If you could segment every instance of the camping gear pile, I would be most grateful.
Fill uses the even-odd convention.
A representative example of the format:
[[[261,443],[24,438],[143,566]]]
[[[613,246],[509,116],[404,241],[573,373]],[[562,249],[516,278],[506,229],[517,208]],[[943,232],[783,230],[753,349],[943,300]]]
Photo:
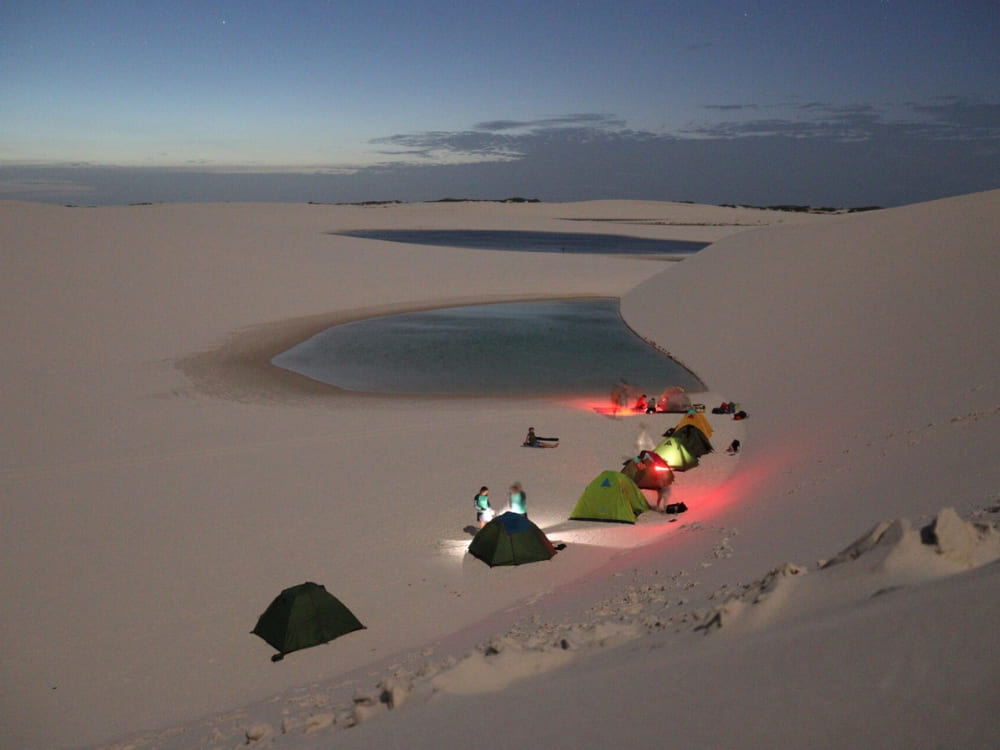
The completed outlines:
[[[719,406],[712,409],[712,414],[732,414],[734,419],[738,421],[747,418],[747,413],[740,408],[740,404],[731,402],[722,402]]]

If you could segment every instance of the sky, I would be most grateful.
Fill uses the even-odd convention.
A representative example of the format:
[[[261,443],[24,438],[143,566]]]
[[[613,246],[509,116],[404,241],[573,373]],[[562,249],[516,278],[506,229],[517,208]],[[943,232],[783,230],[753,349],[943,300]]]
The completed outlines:
[[[86,204],[162,201],[265,200],[336,202],[524,197],[551,201],[614,198],[755,204],[893,205],[1000,187],[1000,10],[996,1],[846,0],[835,2],[723,0],[701,3],[660,0],[506,2],[410,0],[248,2],[7,0],[0,9],[0,197]]]

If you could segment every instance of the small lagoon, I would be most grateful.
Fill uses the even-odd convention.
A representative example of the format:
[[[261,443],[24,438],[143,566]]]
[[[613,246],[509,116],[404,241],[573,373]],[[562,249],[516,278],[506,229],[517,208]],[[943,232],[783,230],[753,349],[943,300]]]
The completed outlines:
[[[336,233],[348,236],[387,241],[438,246],[462,247],[474,249],[558,253],[669,255],[692,254],[706,247],[708,243],[688,241],[640,238],[610,234],[485,230],[398,230],[362,230]]]
[[[662,392],[667,386],[678,385],[692,391],[705,388],[693,374],[635,334],[620,318],[617,299],[576,299],[463,306],[376,317],[334,326],[272,359],[275,365],[346,390],[392,394],[487,396],[603,396],[621,379],[652,394]]]

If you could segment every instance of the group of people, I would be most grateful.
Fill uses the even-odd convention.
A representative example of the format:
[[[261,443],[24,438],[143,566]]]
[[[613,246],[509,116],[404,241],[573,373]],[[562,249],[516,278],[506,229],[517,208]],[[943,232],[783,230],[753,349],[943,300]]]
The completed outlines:
[[[482,486],[474,498],[476,517],[479,528],[483,528],[496,514],[490,502],[488,486]],[[509,487],[508,510],[512,512],[527,516],[526,494],[519,482],[515,482]],[[536,435],[534,427],[529,427],[523,445],[530,447],[554,447],[558,445],[559,437],[543,437]]]
[[[489,500],[489,490],[487,486],[482,486],[474,499],[477,521],[480,529],[494,518],[495,513]],[[519,483],[513,483],[509,491],[509,511],[527,516],[526,494]]]

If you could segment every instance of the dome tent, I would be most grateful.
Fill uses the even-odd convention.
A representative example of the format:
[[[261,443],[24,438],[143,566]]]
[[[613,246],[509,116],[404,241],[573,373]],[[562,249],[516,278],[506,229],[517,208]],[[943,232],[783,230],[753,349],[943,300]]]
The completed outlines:
[[[642,493],[633,480],[621,472],[608,470],[598,475],[584,490],[570,516],[570,520],[583,520],[634,523],[637,515],[649,509],[649,505]]]
[[[708,437],[712,434],[712,428],[702,414],[688,413],[675,428],[664,433],[665,439],[653,451],[663,458],[673,471],[683,471],[696,467],[701,456],[715,451]]]
[[[670,485],[674,479],[673,473],[668,463],[663,457],[652,451],[643,450],[635,457],[630,458],[623,464],[622,473],[632,479],[640,489],[660,490]]]
[[[283,590],[260,616],[256,625],[251,632],[260,637],[277,650],[278,654],[272,656],[272,661],[279,661],[288,653],[328,642],[340,636],[365,627],[348,608],[326,590],[324,586],[311,582],[306,582]]]
[[[681,440],[671,435],[665,439],[655,447],[653,452],[662,457],[673,471],[685,471],[699,466],[699,457],[693,454]]]
[[[695,427],[703,433],[706,438],[711,438],[714,431],[705,415],[690,409],[674,428],[675,433],[685,427],[690,426]]]
[[[687,392],[681,386],[671,386],[665,390],[658,400],[657,405],[657,410],[663,412],[687,412],[692,406],[690,398]]]
[[[551,559],[556,553],[555,548],[542,530],[524,515],[508,511],[493,519],[477,532],[469,546],[469,552],[492,567],[500,565],[517,565]]]

